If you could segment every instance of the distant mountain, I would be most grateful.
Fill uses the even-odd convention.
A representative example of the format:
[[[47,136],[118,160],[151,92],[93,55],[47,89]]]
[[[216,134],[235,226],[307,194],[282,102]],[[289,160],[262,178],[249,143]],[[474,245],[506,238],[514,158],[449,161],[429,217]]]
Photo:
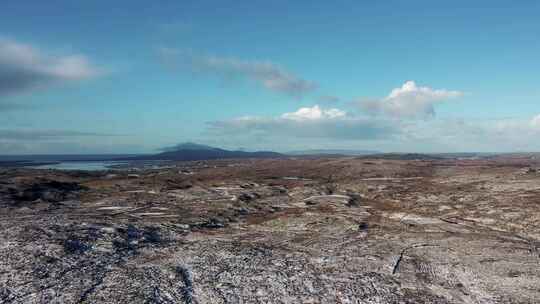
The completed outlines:
[[[186,150],[220,150],[217,148],[205,145],[190,142],[186,142],[170,147],[168,147],[161,149],[164,152],[168,152]]]
[[[276,158],[285,157],[285,155],[279,153],[267,151],[250,152],[240,151],[232,151],[209,146],[201,145],[194,143],[183,143],[173,147],[165,148],[163,152],[158,154],[141,156],[130,158],[132,160],[163,160],[186,161],[203,160],[222,159],[245,158]]]
[[[372,150],[356,150],[336,149],[312,149],[314,150],[309,150],[293,151],[286,153],[289,155],[335,155],[356,156],[373,154],[377,154],[381,152],[378,151]]]

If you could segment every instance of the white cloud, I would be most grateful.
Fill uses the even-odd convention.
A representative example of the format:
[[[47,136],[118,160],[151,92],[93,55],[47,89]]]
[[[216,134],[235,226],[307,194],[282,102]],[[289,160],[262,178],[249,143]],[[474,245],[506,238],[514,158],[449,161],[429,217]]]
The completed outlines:
[[[317,148],[356,148],[378,150],[390,152],[493,152],[540,151],[540,143],[536,140],[540,132],[540,115],[530,118],[463,119],[402,120],[383,116],[360,116],[338,109],[323,108],[319,106],[302,108],[273,117],[245,116],[233,119],[210,122],[207,135],[215,139],[226,139],[226,142],[263,149],[273,149],[277,147],[284,151],[307,146]]]
[[[540,114],[537,115],[531,119],[529,123],[531,127],[534,127],[532,128],[540,130]]]
[[[345,140],[367,140],[391,137],[400,132],[398,125],[391,121],[366,117],[356,117],[338,109],[323,109],[316,105],[312,107],[301,108],[294,112],[285,113],[276,117],[268,117],[246,116],[233,119],[209,122],[209,134],[213,136],[226,136],[231,139],[237,137],[250,138],[255,141],[263,138],[267,142],[272,142],[296,141],[306,139]]]
[[[407,81],[399,88],[393,89],[388,96],[380,100],[361,102],[361,106],[367,111],[374,114],[381,114],[401,118],[430,117],[435,115],[434,103],[462,96],[464,94],[459,91],[452,91],[444,89],[434,89],[427,87],[418,87],[414,81]]]
[[[508,152],[525,151],[529,152],[540,151],[540,144],[537,140],[540,130],[537,124],[539,116],[532,118],[506,118],[484,119],[439,119],[410,121],[403,125],[402,146],[413,147],[408,149],[414,151],[459,152]]]
[[[296,97],[300,97],[315,90],[319,86],[314,82],[306,80],[286,70],[282,67],[276,64],[265,61],[253,61],[195,54],[191,52],[167,48],[161,48],[160,53],[161,57],[167,65],[173,67],[177,64],[184,65],[195,71],[213,74],[224,78],[237,77],[242,77],[247,78],[261,85],[266,89]]]
[[[81,55],[54,56],[45,53],[30,45],[21,43],[14,41],[0,38],[0,96],[10,94],[23,92],[32,89],[52,84],[80,80],[90,78],[100,74],[99,70],[91,64],[85,56]]]
[[[307,120],[333,119],[342,118],[346,116],[346,112],[335,108],[326,110],[322,109],[317,105],[310,108],[308,107],[301,108],[295,112],[287,113],[282,114],[281,117],[285,119],[298,120],[296,121]]]

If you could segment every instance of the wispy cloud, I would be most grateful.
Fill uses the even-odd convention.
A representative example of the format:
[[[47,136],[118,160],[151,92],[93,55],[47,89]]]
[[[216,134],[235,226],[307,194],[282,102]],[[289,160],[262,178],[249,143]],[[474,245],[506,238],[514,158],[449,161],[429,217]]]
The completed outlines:
[[[334,104],[340,102],[341,100],[339,97],[331,95],[322,95],[324,96],[320,96],[317,98],[319,102],[324,103],[330,104]]]
[[[0,155],[10,155],[49,154],[105,154],[128,153],[146,153],[150,150],[136,143],[131,144],[119,143],[115,141],[107,141],[83,142],[65,138],[67,139],[61,139],[42,141],[34,141],[30,140],[26,141],[4,141],[0,138]]]
[[[306,80],[298,76],[278,65],[274,63],[266,61],[254,61],[195,54],[189,51],[166,48],[161,48],[159,51],[160,56],[168,66],[173,67],[180,65],[187,67],[197,72],[212,74],[224,78],[233,78],[235,77],[246,78],[256,83],[269,90],[285,94],[296,97],[300,97],[317,89],[318,85],[314,82]]]
[[[0,38],[0,96],[25,92],[29,90],[54,84],[82,80],[96,76],[101,73],[99,69],[90,63],[88,59],[82,55],[74,55],[60,56],[50,55],[30,45],[11,40],[3,39]]]
[[[27,129],[0,129],[0,140],[18,141],[39,140],[61,139],[65,138],[82,137],[100,137],[121,136],[119,135],[103,133],[86,132],[67,130],[49,130]]]
[[[393,89],[387,97],[378,100],[362,101],[359,102],[360,106],[366,111],[373,114],[381,114],[401,118],[406,118],[431,117],[435,116],[435,110],[434,105],[439,102],[450,99],[462,96],[464,92],[441,89],[433,89],[429,87],[418,87],[414,81],[407,81],[399,88]]]

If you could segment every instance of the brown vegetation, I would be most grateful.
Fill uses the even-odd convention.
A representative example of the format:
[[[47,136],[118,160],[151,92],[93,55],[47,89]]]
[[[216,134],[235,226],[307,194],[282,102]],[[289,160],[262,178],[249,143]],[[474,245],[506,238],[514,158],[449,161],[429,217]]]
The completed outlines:
[[[472,160],[391,160],[356,158],[241,160],[178,163],[172,168],[90,173],[19,169],[0,170],[0,303],[534,303],[540,296],[540,173],[534,160],[519,154],[513,157]]]

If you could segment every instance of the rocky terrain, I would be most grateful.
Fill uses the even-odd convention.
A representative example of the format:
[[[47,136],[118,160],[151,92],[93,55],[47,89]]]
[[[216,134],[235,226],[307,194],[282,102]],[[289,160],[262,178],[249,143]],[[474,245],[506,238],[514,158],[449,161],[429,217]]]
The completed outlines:
[[[516,157],[473,160],[403,160],[358,158],[242,160],[183,162],[161,169],[125,170],[97,172],[38,170],[15,168],[0,170],[0,303],[538,303],[540,296],[540,185],[540,164],[530,157]]]

